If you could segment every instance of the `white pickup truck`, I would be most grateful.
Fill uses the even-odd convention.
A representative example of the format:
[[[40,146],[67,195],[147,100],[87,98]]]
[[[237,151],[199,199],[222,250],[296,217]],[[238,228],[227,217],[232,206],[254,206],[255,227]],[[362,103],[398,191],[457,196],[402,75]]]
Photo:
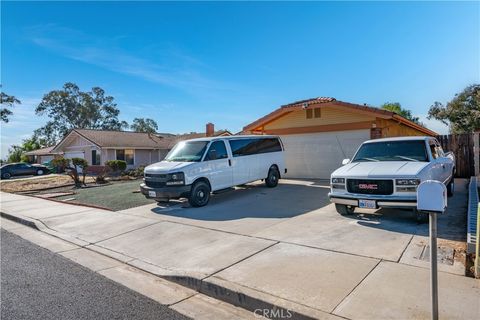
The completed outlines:
[[[454,187],[455,160],[453,153],[445,153],[437,140],[432,137],[398,137],[372,140],[367,141],[362,144],[352,159],[346,159],[342,161],[343,166],[334,171],[331,175],[331,191],[329,195],[330,201],[335,203],[337,212],[343,215],[353,214],[355,207],[373,209],[382,207],[405,208],[413,209],[418,219],[422,220],[423,215],[419,215],[416,211],[416,188],[423,180],[435,180],[443,182],[447,186],[448,196],[453,195]]]

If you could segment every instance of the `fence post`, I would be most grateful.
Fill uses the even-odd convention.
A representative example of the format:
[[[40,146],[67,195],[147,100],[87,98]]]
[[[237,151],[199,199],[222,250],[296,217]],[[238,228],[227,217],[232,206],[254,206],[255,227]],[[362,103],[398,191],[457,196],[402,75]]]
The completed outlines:
[[[473,136],[474,140],[474,170],[475,176],[479,176],[480,174],[480,130],[479,130],[475,132],[474,132]]]

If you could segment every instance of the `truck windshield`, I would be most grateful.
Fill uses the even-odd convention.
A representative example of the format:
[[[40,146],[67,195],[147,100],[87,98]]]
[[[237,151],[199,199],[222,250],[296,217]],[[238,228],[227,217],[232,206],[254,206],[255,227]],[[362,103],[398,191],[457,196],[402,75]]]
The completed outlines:
[[[415,161],[424,162],[428,161],[428,158],[424,140],[412,140],[410,141],[394,141],[380,142],[366,143],[362,145],[351,162],[374,161]]]
[[[164,160],[166,161],[185,162],[196,162],[200,161],[205,151],[206,147],[208,143],[207,141],[183,141],[176,144],[174,148],[168,153]]]

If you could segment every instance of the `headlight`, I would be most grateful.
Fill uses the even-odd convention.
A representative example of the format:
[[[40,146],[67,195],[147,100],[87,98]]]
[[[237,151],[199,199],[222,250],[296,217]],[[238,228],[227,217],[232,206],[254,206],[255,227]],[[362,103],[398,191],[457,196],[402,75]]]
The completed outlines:
[[[168,174],[167,177],[166,185],[183,185],[184,183],[184,174],[183,172],[180,172],[176,173]]]
[[[332,183],[337,184],[344,184],[345,182],[345,178],[332,178],[331,181]]]
[[[396,179],[396,185],[407,186],[416,186],[420,184],[421,180],[419,179]]]

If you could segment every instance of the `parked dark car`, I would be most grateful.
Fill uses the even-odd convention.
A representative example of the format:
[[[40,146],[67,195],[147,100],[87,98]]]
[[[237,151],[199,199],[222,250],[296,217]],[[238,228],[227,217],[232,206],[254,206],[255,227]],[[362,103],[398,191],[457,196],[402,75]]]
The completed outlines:
[[[4,165],[0,167],[0,175],[1,179],[8,179],[13,176],[34,175],[42,175],[50,173],[49,169],[46,166],[37,164],[19,163],[10,163]]]

